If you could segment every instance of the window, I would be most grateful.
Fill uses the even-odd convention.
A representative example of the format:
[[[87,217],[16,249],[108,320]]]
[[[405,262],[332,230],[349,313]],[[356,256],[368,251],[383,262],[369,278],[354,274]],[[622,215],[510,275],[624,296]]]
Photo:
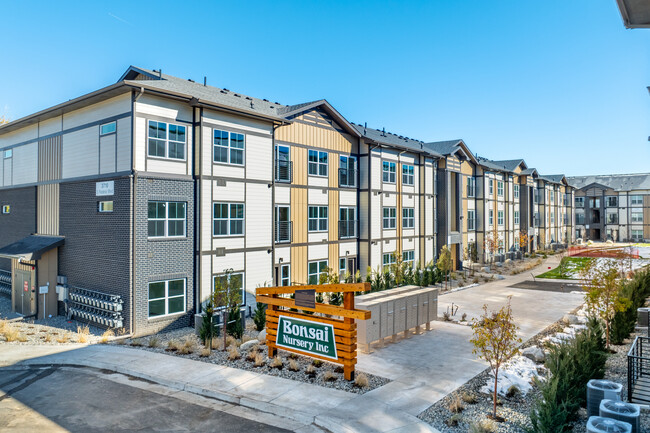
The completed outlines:
[[[402,183],[405,185],[414,185],[414,167],[413,165],[409,165],[403,164],[402,167]]]
[[[2,208],[2,214],[10,214],[10,209],[11,211],[10,205],[3,205]]]
[[[214,276],[213,281],[213,286],[212,290],[214,291],[218,285],[222,288],[225,284],[227,280],[230,290],[241,290],[241,305],[244,305],[246,301],[246,294],[244,288],[244,275],[241,271],[236,273],[224,274]]]
[[[103,124],[100,127],[100,135],[105,135],[110,134],[116,132],[116,122],[114,121],[109,123]]]
[[[467,196],[470,197],[475,197],[475,195],[476,179],[473,177],[467,177]]]
[[[606,206],[609,207],[617,207],[617,196],[610,196],[606,197]]]
[[[515,184],[514,187],[514,198],[517,199],[519,198],[520,188],[521,187],[517,184]]]
[[[319,284],[320,274],[327,274],[328,268],[328,260],[322,260],[320,261],[308,262],[308,279],[307,284],[313,285]]]
[[[339,238],[347,238],[356,237],[356,223],[357,225],[356,216],[356,207],[340,207],[339,212]]]
[[[346,259],[344,258],[340,258],[339,261],[339,275],[342,277],[344,277],[346,272]]]
[[[396,183],[396,162],[383,161],[382,166],[382,178],[383,182],[390,183]]]
[[[584,207],[584,202],[585,198],[583,197],[575,197],[575,207],[579,207],[580,208]]]
[[[550,204],[554,204],[555,202],[555,197],[553,189],[552,191],[551,189],[549,193],[550,195]]]
[[[323,232],[328,230],[328,206],[308,206],[308,232]]]
[[[631,222],[635,222],[642,223],[643,221],[643,213],[641,212],[631,212]]]
[[[403,229],[415,228],[414,227],[414,208],[403,208]]]
[[[148,201],[148,237],[184,237],[186,228],[186,202],[174,202]]]
[[[383,207],[383,229],[396,229],[396,207]]]
[[[504,195],[504,186],[503,181],[498,181],[497,184],[497,194],[500,198],[501,197]]]
[[[585,223],[585,214],[583,213],[576,213],[576,224],[579,224],[584,225]]]
[[[308,175],[321,176],[325,177],[328,176],[328,153],[314,150],[309,150],[308,155]]]
[[[245,135],[243,134],[215,129],[213,131],[213,162],[218,163],[224,163],[236,165],[244,165]]]
[[[98,204],[98,212],[102,213],[107,212],[113,212],[113,201],[100,201]]]
[[[514,211],[514,223],[515,225],[519,225],[520,223],[520,216],[519,211]]]
[[[497,214],[497,222],[499,226],[505,225],[504,224],[504,211],[498,211]]]
[[[356,165],[356,157],[349,156],[340,156],[339,181],[339,186],[344,187],[356,187],[357,172]]]
[[[183,126],[161,122],[151,121],[148,122],[148,156],[175,159],[185,159],[186,128]]]
[[[556,213],[552,212],[550,214],[550,223],[553,224],[555,223],[555,217],[554,219],[555,214]]]
[[[491,179],[489,179],[488,182],[489,190],[489,194],[492,195],[493,195],[493,182],[495,182]]]
[[[591,199],[590,200],[590,208],[593,209],[600,208],[600,199],[598,198],[593,198]]]
[[[402,260],[404,263],[408,263],[412,268],[414,264],[414,250],[410,250],[408,251],[403,251],[402,256]]]
[[[213,236],[227,236],[240,235],[244,234],[244,204],[240,203],[213,203]]]
[[[616,213],[607,213],[607,224],[618,224],[618,214]]]
[[[631,195],[630,197],[630,201],[631,205],[639,205],[643,204],[643,196],[641,195]]]
[[[285,264],[280,266],[280,285],[283,286],[289,286],[291,285],[290,278],[290,264]]]
[[[492,226],[493,224],[493,210],[489,210],[489,225]]]
[[[12,158],[12,149],[9,149],[4,151],[4,158],[7,159]]]
[[[467,225],[467,230],[475,230],[476,224],[475,210],[468,210]]]
[[[636,241],[642,241],[643,239],[643,231],[641,230],[631,230],[632,235],[632,239]]]
[[[154,282],[149,282],[148,301],[149,312],[147,317],[151,318],[165,316],[173,314],[185,312],[186,280],[184,279],[171,280]]]
[[[383,270],[386,271],[390,270],[391,266],[395,264],[396,262],[396,258],[395,253],[387,253],[383,254]]]

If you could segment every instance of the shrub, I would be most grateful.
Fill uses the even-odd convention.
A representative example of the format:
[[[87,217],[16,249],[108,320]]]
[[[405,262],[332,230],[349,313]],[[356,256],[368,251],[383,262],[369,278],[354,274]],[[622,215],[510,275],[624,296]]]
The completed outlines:
[[[288,369],[291,371],[292,371],[296,372],[300,370],[298,363],[294,359],[290,359],[289,361],[289,365]]]
[[[257,367],[261,367],[265,364],[266,360],[264,355],[262,353],[258,353],[255,358],[255,360],[254,365]]]
[[[255,324],[256,328],[258,332],[263,330],[266,324],[266,305],[258,302],[253,316],[253,320]]]
[[[239,349],[235,346],[230,346],[228,349],[228,359],[232,361],[236,360],[241,358],[241,355]]]
[[[116,336],[115,335],[114,331],[110,328],[107,329],[107,330],[103,332],[101,336],[100,343],[105,344],[107,344],[109,340],[109,338]]]
[[[447,321],[451,321],[451,317],[449,312],[443,312],[443,320],[449,322]]]
[[[177,340],[171,339],[173,340],[169,340],[167,346],[166,351],[174,352],[178,350],[180,348],[180,344]]]
[[[322,380],[325,382],[328,382],[335,381],[337,377],[336,377],[335,373],[329,369],[325,371],[322,376]]]
[[[207,308],[206,306],[206,311],[202,318],[202,322],[201,327],[199,330],[199,337],[203,344],[210,347],[212,339],[218,337],[220,334],[220,328],[213,314],[213,309],[209,304]]]
[[[316,371],[314,366],[312,365],[310,365],[306,368],[305,373],[308,377],[312,378],[316,376]]]
[[[282,359],[279,355],[276,355],[273,359],[271,363],[271,367],[274,368],[281,370],[284,366]]]
[[[461,400],[462,398],[463,402],[470,404],[476,404],[478,400],[475,394],[469,392],[465,392],[461,395]]]
[[[84,325],[86,326],[77,326],[77,332],[78,336],[77,337],[77,341],[80,343],[87,343],[90,332],[88,325]]]
[[[355,376],[354,385],[359,388],[365,388],[369,386],[369,381],[367,377],[364,373],[360,373]]]
[[[242,325],[241,316],[241,312],[238,305],[229,310],[228,315],[228,324],[226,325],[227,333],[231,335],[237,339],[241,339],[244,330]]]
[[[314,359],[312,362],[312,365],[317,368],[319,368],[321,367],[323,363],[322,361],[318,359]]]
[[[57,342],[62,344],[68,342],[70,338],[70,336],[69,332],[66,332],[60,336],[56,339]]]
[[[456,396],[452,401],[449,406],[448,409],[453,413],[458,413],[462,412],[465,408],[461,399],[460,396]]]
[[[467,320],[467,313],[463,313],[461,317],[461,321],[463,322]]]
[[[199,356],[202,357],[209,357],[211,353],[210,349],[205,347],[201,349]]]
[[[520,390],[518,386],[513,384],[508,389],[506,393],[506,397],[509,398],[513,398],[519,395],[520,394]]]
[[[622,311],[616,313],[611,323],[610,337],[612,344],[622,344],[625,339],[629,337],[634,330],[637,319],[637,309],[644,306],[644,301],[650,294],[650,270],[645,270],[636,274],[632,281],[627,281],[623,286],[620,293],[620,297],[629,300],[628,307]]]
[[[259,352],[257,347],[254,347],[247,353],[246,358],[247,360],[253,362],[256,358]]]
[[[7,342],[9,342],[18,341],[20,336],[20,332],[16,329],[10,325],[6,325],[3,333]]]
[[[459,423],[462,418],[460,414],[453,414],[446,422],[446,424],[451,427],[455,427],[458,426]]]
[[[196,343],[193,339],[189,338],[186,338],[181,346],[177,351],[181,354],[190,354],[194,352],[196,348]]]
[[[497,426],[496,422],[490,419],[484,419],[470,424],[469,431],[471,433],[493,433],[497,431]]]
[[[152,348],[156,348],[159,347],[160,343],[160,339],[158,337],[154,336],[150,338],[148,342],[148,347]]]

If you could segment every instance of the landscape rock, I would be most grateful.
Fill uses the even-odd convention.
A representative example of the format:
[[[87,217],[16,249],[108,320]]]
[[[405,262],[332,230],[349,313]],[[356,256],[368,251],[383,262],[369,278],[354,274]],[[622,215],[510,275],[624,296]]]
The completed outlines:
[[[259,345],[259,341],[255,339],[251,340],[250,340],[241,344],[240,349],[242,351],[248,351],[254,347]]]
[[[485,272],[490,272],[490,267],[488,266],[486,266],[482,268],[482,271]]]
[[[563,318],[562,320],[567,324],[578,324],[582,323],[578,316],[571,314],[566,314]]]
[[[540,348],[536,346],[532,346],[527,348],[522,351],[522,355],[527,358],[538,363],[544,362],[546,356],[544,351]]]
[[[260,344],[265,344],[266,338],[266,329],[264,329],[258,334],[257,339]]]

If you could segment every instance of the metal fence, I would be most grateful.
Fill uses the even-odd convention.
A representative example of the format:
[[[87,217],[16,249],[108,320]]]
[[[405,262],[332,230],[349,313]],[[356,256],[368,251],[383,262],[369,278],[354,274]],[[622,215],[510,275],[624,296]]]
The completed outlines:
[[[628,401],[632,403],[643,404],[650,404],[650,337],[637,336],[634,341],[627,355],[628,361],[628,375],[627,379],[628,391]]]

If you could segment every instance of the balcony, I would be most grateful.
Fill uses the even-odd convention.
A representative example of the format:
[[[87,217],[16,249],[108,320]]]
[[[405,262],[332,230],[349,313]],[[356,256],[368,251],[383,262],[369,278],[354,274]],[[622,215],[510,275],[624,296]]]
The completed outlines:
[[[339,168],[339,187],[345,187],[356,188],[358,183],[357,182],[358,170],[354,169],[343,168]]]
[[[275,159],[275,181],[283,183],[292,183],[292,161],[282,160]]]
[[[280,221],[275,223],[275,231],[274,235],[275,243],[291,243],[292,239],[292,221]]]
[[[357,229],[358,221],[354,220],[339,220],[339,239],[357,238]]]
[[[618,224],[618,214],[617,214],[609,213],[611,214],[607,214],[606,224]]]

